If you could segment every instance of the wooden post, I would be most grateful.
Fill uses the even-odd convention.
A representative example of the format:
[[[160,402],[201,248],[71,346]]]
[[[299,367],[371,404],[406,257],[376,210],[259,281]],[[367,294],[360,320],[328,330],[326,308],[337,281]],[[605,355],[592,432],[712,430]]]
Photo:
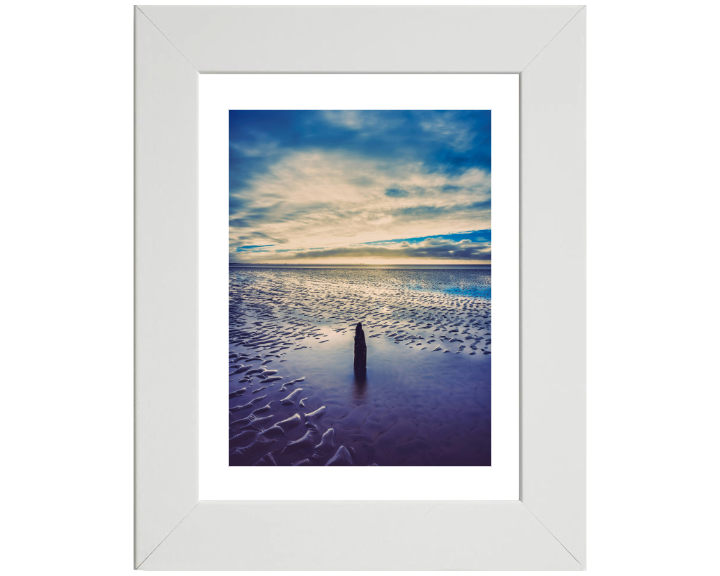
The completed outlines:
[[[354,367],[355,371],[365,371],[367,362],[367,349],[364,332],[360,321],[357,325],[354,340]]]

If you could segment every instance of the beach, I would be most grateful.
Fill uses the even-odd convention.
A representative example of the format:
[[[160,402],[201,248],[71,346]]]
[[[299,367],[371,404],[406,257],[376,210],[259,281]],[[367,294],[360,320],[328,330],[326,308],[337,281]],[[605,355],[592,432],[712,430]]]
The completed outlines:
[[[231,266],[229,272],[229,464],[234,466],[265,465],[489,466],[491,462],[491,315],[490,266],[460,267],[293,267]],[[367,348],[367,371],[353,369],[354,336],[358,322],[362,325]]]

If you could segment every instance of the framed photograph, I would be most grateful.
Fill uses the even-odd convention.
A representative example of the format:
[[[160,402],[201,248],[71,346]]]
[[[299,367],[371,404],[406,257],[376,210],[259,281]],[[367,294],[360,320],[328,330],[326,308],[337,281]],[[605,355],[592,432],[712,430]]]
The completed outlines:
[[[136,500],[135,567],[149,570],[584,569],[585,563],[585,157],[585,7],[145,7],[135,8],[136,214]]]

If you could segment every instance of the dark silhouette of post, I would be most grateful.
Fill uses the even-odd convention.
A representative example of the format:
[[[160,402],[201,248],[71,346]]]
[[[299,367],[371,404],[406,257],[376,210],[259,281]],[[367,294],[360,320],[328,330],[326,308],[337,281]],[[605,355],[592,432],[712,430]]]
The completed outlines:
[[[356,372],[360,371],[364,372],[366,370],[367,356],[367,348],[365,340],[365,337],[361,322],[359,322],[356,327],[354,342],[354,368]]]

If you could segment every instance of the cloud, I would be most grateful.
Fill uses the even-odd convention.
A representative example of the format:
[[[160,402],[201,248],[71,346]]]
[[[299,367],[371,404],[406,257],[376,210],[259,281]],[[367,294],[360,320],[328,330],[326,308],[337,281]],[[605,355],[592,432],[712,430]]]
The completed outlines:
[[[457,234],[459,230],[490,229],[490,113],[486,111],[324,111],[230,111],[230,259],[249,261],[255,251],[283,244],[283,251],[271,250],[259,257],[308,258],[300,254],[312,252],[314,258],[349,257],[360,254],[356,248],[366,244],[377,244],[376,248],[396,250],[382,243],[400,244],[396,239],[414,239],[404,253],[392,252],[405,258],[475,259],[481,247],[435,248],[415,245],[435,237]],[[375,251],[373,256],[379,258],[387,252]]]
[[[324,111],[323,115],[326,121],[344,128],[355,130],[359,130],[368,125],[368,116],[359,111]]]
[[[332,150],[370,159],[383,159],[389,162],[421,162],[430,172],[455,173],[474,166],[490,171],[490,111],[472,111],[230,111],[230,192],[235,192],[249,186],[254,177],[266,172],[270,166],[289,154],[313,150]]]
[[[471,130],[469,125],[458,118],[458,113],[446,112],[447,113],[434,115],[420,122],[420,126],[425,130],[431,133],[434,137],[445,141],[449,147],[455,151],[460,152],[466,151],[472,147],[474,134]]]
[[[444,240],[456,242],[465,242],[469,241],[476,242],[490,242],[491,238],[491,230],[486,229],[484,230],[479,230],[462,232],[432,236],[425,236],[410,238],[403,238],[365,243],[370,244],[402,243],[407,244],[421,242],[427,240]]]
[[[491,251],[488,243],[474,243],[467,241],[455,242],[430,241],[416,244],[403,243],[396,246],[398,247],[378,246],[345,247],[314,251],[298,252],[294,253],[294,259],[341,258],[365,258],[399,260],[408,259],[461,260],[465,261],[490,262],[491,258]]]

